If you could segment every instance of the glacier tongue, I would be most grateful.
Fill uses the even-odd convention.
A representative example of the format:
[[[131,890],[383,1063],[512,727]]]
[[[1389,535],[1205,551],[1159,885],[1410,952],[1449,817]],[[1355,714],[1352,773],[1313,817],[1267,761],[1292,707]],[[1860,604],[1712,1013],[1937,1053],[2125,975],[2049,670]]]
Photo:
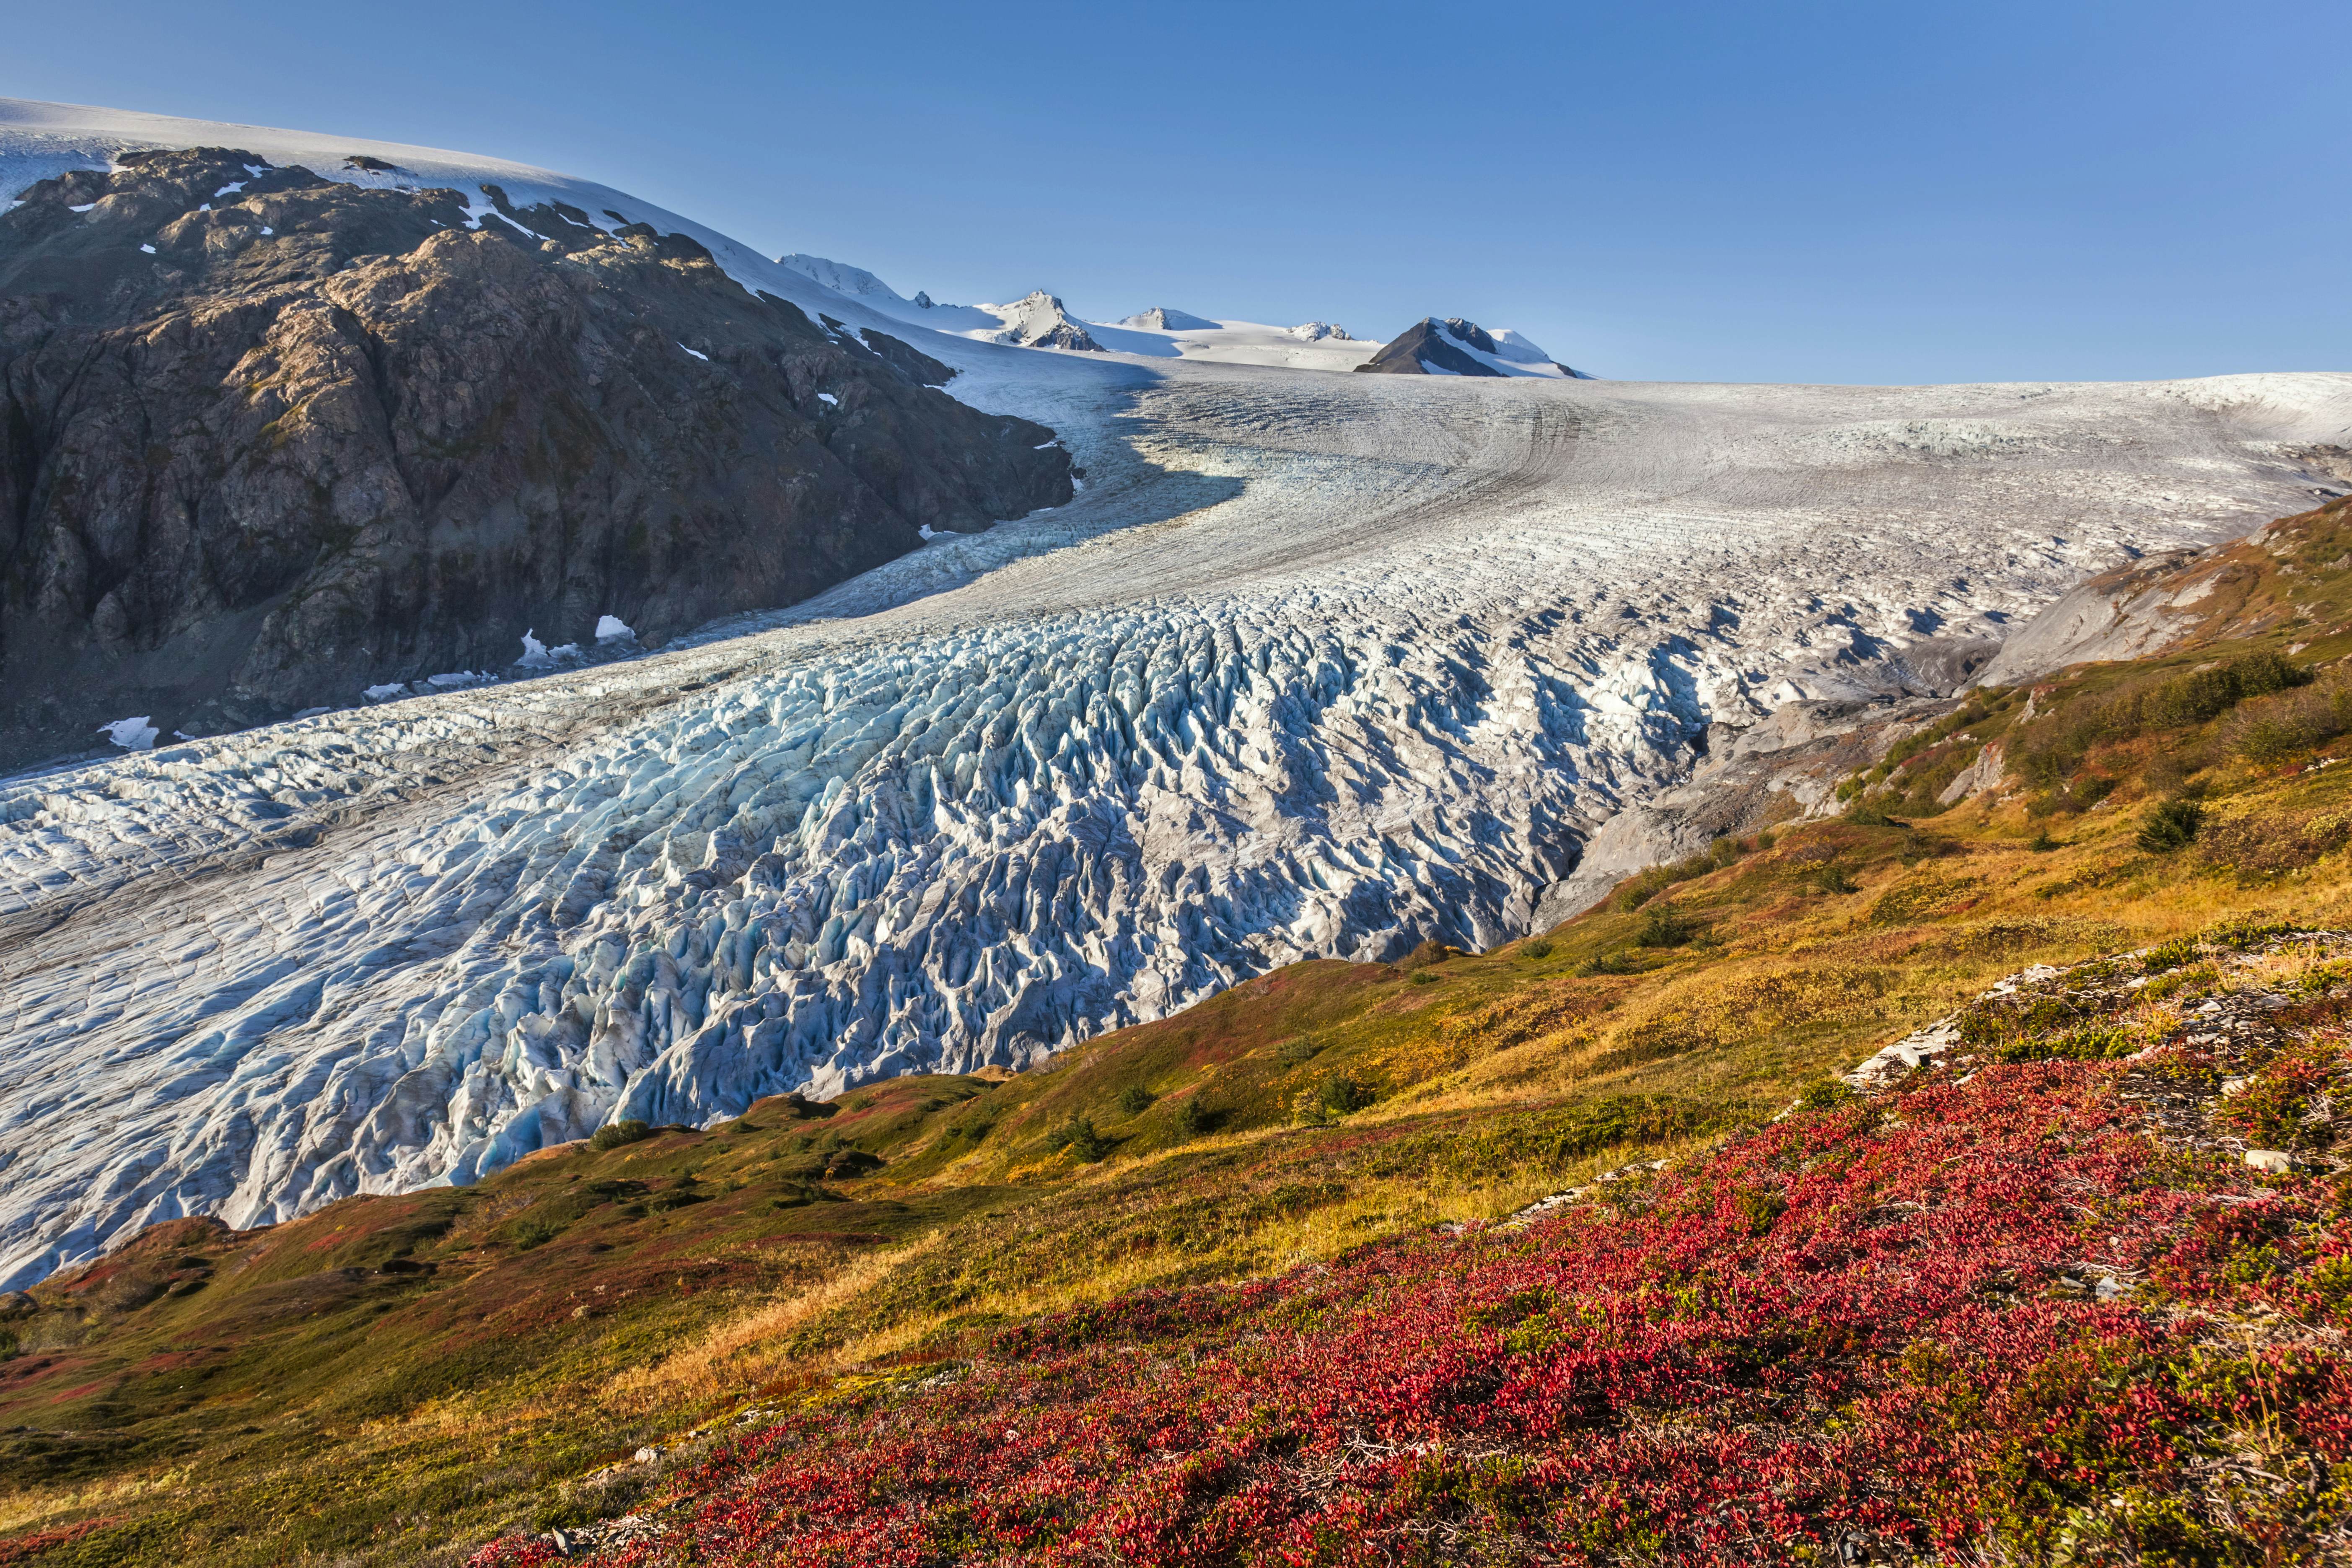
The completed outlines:
[[[1382,957],[1425,935],[1481,946],[1517,933],[1595,820],[1680,773],[1708,721],[1746,722],[1782,698],[1868,681],[1876,660],[1923,636],[1994,632],[2129,542],[2162,544],[2295,508],[2297,475],[2275,447],[2346,424],[2352,377],[2263,377],[2124,388],[1801,389],[1356,378],[1175,363],[1150,374],[1003,353],[976,357],[958,395],[1054,424],[1091,476],[1071,507],[927,548],[810,604],[642,660],[373,707],[0,785],[0,1285],[21,1284],[152,1220],[212,1211],[241,1226],[290,1215],[345,1194],[465,1180],[616,1116],[701,1122],[789,1088],[825,1094],[885,1073],[1025,1063],[1094,1032],[1173,1011],[1239,978],[1306,955]]]

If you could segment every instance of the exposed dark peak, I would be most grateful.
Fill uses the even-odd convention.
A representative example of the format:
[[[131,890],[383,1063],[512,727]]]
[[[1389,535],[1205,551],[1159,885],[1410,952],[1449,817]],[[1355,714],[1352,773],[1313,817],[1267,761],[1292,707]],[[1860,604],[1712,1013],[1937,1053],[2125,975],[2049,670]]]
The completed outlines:
[[[1433,371],[1466,376],[1501,377],[1504,374],[1466,353],[1447,332],[1446,327],[1469,323],[1442,322],[1434,318],[1425,318],[1383,346],[1371,359],[1355,368],[1360,373],[1411,374],[1430,374]],[[1477,332],[1491,352],[1492,340],[1481,331]]]
[[[1456,342],[1487,353],[1497,353],[1501,352],[1491,336],[1475,323],[1460,318],[1448,318],[1442,323],[1446,332]]]
[[[1549,375],[1555,372],[1566,378],[1587,380],[1595,378],[1544,355],[1543,351],[1514,332],[1505,331],[1500,338],[1467,319],[1426,317],[1383,347],[1372,359],[1356,367],[1360,371],[1379,374],[1446,374],[1468,376]],[[1498,368],[1492,361],[1502,361],[1517,369]]]

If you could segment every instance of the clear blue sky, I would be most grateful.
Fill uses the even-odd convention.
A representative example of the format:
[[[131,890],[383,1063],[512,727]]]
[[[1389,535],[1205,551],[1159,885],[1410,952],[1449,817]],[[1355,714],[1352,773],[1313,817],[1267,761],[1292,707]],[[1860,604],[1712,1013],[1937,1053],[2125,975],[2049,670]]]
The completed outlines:
[[[2352,206],[2345,199],[2352,127],[2352,5],[2014,3],[1803,5],[993,4],[408,4],[397,6],[87,0],[13,10],[0,62],[0,93],[312,129],[496,153],[605,180],[777,252],[801,249],[870,267],[901,290],[966,301],[1051,288],[1079,315],[1104,319],[1151,305],[1282,322],[1328,318],[1369,336],[1434,312],[1518,328],[1571,363],[1622,378],[1867,382],[2152,377],[2266,369],[2352,369]]]

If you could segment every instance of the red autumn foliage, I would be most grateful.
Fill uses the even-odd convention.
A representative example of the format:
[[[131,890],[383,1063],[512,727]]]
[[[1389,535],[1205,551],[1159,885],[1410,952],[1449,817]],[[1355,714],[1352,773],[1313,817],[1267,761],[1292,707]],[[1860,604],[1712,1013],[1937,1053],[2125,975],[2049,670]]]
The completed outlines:
[[[2340,1194],[2306,1176],[2273,1181],[2152,1135],[2128,1091],[2139,1064],[2041,1062],[1924,1075],[1910,1090],[1791,1117],[1652,1182],[1534,1226],[1381,1245],[1270,1283],[1135,1296],[1003,1331],[929,1380],[807,1408],[673,1478],[661,1536],[593,1559],[614,1564],[1326,1563],[1784,1561],[1810,1547],[1873,1559],[2101,1552],[2116,1541],[2181,1561],[2285,1561],[2344,1532],[2352,1494],[2323,1468],[2352,1459],[2352,1373],[2339,1348],[2352,1320],[2352,1227]],[[520,1568],[557,1559],[551,1543],[507,1540],[483,1549],[476,1568]]]

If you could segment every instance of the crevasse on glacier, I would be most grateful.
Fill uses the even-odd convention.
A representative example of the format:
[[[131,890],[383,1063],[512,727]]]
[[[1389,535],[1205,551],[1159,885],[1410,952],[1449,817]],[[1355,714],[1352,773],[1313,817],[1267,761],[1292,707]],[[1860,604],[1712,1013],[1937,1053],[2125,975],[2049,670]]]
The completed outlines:
[[[1465,646],[1407,649],[1382,637],[1354,647],[1337,635],[1130,615],[994,631],[956,647],[901,647],[864,665],[742,680],[689,720],[571,759],[499,805],[467,854],[416,869],[497,878],[504,896],[466,943],[483,956],[458,990],[417,995],[371,1047],[392,1073],[382,1109],[304,1185],[339,1190],[446,1173],[459,1179],[619,1115],[696,1122],[793,1087],[828,1093],[876,1075],[1027,1062],[1076,1037],[1150,1016],[1273,964],[1318,952],[1381,957],[1426,933],[1475,945],[1504,939],[1534,890],[1566,870],[1590,712],[1568,681],[1525,668],[1498,693]],[[1612,722],[1677,744],[1685,718],[1663,708]],[[446,1105],[445,1124],[420,1126],[405,1108]]]
[[[1594,817],[1680,772],[1707,720],[1739,720],[1922,633],[1994,631],[2132,539],[2201,538],[2222,518],[2286,510],[2294,478],[2262,445],[2345,422],[2352,378],[2265,378],[2245,389],[1654,389],[1524,382],[1462,384],[1178,366],[1155,392],[999,386],[1000,403],[1064,431],[1090,470],[1086,500],[1055,517],[932,546],[783,625],[626,663],[336,714],[0,786],[0,1284],[32,1279],[142,1223],[202,1211],[247,1226],[354,1193],[463,1180],[618,1115],[701,1122],[793,1087],[824,1094],[885,1073],[1025,1062],[1103,1029],[1170,1013],[1238,978],[1305,955],[1382,956],[1424,935],[1480,946],[1517,933]],[[1884,435],[1891,414],[1958,453]]]

